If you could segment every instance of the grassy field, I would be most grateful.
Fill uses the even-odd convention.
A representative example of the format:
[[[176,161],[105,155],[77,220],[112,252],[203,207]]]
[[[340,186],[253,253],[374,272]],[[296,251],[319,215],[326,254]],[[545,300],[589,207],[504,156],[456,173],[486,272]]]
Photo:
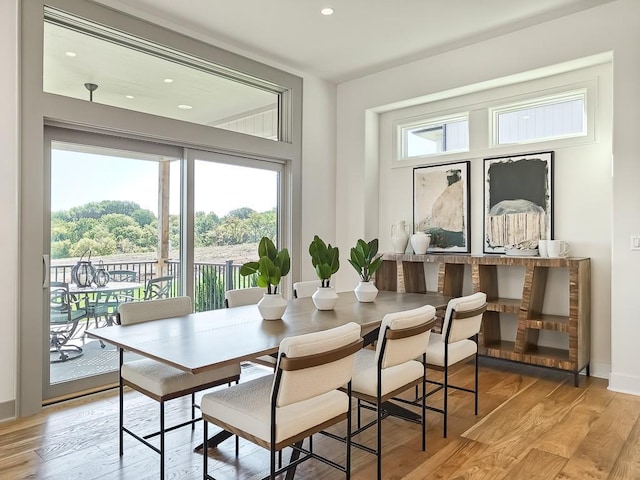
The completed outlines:
[[[232,260],[234,264],[242,264],[248,261],[257,260],[257,243],[248,243],[246,244],[205,247],[200,247],[196,248],[194,254],[195,262],[214,263],[223,263],[228,260]],[[91,261],[95,265],[101,260],[105,263],[145,262],[157,260],[156,252],[149,252],[147,253],[140,253],[124,254],[108,256],[92,256]],[[62,265],[75,264],[78,260],[78,258],[51,259],[51,265]],[[179,252],[175,251],[170,255],[170,259],[175,260],[179,259]]]

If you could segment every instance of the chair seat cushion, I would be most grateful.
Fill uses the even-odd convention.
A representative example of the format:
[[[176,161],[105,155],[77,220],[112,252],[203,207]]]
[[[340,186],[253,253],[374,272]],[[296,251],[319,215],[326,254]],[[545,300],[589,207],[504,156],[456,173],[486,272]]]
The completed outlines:
[[[377,397],[377,374],[376,351],[368,349],[361,349],[356,355],[353,375],[352,380],[352,390],[354,393],[359,392],[370,396]],[[422,377],[424,370],[422,364],[418,361],[413,360],[399,365],[383,369],[382,374],[382,394],[383,396]]]
[[[211,417],[267,442],[270,442],[270,402],[274,375],[268,375],[229,388],[205,394],[201,401],[202,414]],[[334,390],[313,398],[277,408],[276,413],[276,443],[292,437],[313,427],[338,416],[348,411],[348,396],[343,392]]]
[[[163,396],[191,389],[227,378],[240,375],[240,365],[236,364],[207,371],[197,374],[188,373],[171,366],[149,359],[142,359],[124,363],[122,367],[122,378],[158,396]]]
[[[471,340],[466,339],[449,344],[448,367],[470,356],[474,355],[477,351],[477,344]],[[426,355],[428,364],[444,367],[445,365],[444,355],[445,351],[445,344],[441,334],[432,333],[429,340]]]

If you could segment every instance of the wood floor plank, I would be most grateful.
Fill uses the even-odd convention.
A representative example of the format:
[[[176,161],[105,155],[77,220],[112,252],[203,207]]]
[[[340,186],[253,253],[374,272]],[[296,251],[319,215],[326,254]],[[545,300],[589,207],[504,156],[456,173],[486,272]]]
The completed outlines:
[[[534,441],[532,447],[550,453],[569,458],[573,455],[583,439],[588,435],[592,424],[605,409],[613,399],[613,395],[606,390],[606,381],[602,379],[593,379],[591,384],[585,389],[585,393],[572,403],[566,415],[555,423],[549,430]]]
[[[616,460],[609,476],[607,480],[623,480],[633,478],[638,478],[638,472],[640,472],[640,418],[637,419],[629,436],[626,440],[621,452]]]
[[[546,480],[551,480],[555,479],[557,475],[567,462],[566,458],[536,449],[535,448],[530,450],[524,458],[505,473],[504,478],[509,479]]]
[[[580,388],[573,387],[571,376],[565,373],[482,359],[480,371],[480,409],[478,416],[473,415],[473,395],[456,391],[451,395],[448,438],[442,438],[442,414],[427,412],[427,452],[422,452],[420,446],[420,426],[394,418],[385,419],[383,427],[383,478],[414,480],[536,480],[556,478],[560,480],[587,480],[591,479],[640,480],[640,398],[608,391],[606,380],[582,378]],[[27,418],[0,423],[0,479],[73,480],[158,480],[159,455],[129,437],[125,437],[125,456],[118,455],[118,396],[115,390],[46,407],[41,413]],[[234,441],[228,441],[209,452],[210,471],[221,480],[258,480],[268,473],[269,453],[242,439],[239,456],[235,456]],[[167,478],[174,480],[198,480],[202,478],[202,455],[192,451],[203,435],[201,422],[194,431],[186,427],[167,434]],[[158,404],[135,392],[127,392],[125,401],[128,424],[146,432],[155,430],[158,425]],[[376,464],[374,455],[354,448],[352,452],[352,480],[368,480],[375,478]],[[343,479],[343,474],[313,459],[301,465],[296,472],[296,480]],[[345,459],[344,444],[316,434],[313,449],[340,463]],[[167,403],[167,421],[185,419],[189,414],[189,399],[180,399]],[[473,381],[473,368],[463,365],[453,373],[456,383],[469,386]],[[361,441],[374,446],[376,432],[374,427],[358,436]],[[339,434],[345,431],[342,424],[331,429]]]
[[[585,480],[606,479],[609,475],[621,450],[624,446],[635,423],[640,413],[638,398],[620,394],[616,394],[602,414],[593,424],[589,432],[582,441],[575,453],[569,460],[557,478],[561,480]],[[640,478],[640,474],[636,476],[631,478]]]

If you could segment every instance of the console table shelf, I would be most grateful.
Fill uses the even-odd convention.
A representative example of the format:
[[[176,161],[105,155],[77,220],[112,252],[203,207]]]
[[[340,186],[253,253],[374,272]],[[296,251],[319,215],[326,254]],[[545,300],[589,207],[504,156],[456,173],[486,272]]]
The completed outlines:
[[[383,263],[376,275],[376,285],[378,289],[414,293],[427,293],[425,264],[438,264],[438,293],[453,297],[462,296],[465,266],[470,265],[473,291],[487,293],[487,310],[483,317],[483,326],[479,338],[479,351],[481,355],[573,372],[576,386],[579,372],[585,369],[589,375],[590,347],[590,258],[552,258],[485,255],[460,255],[438,254],[415,255],[387,253],[383,255]],[[568,303],[565,316],[542,312],[549,269],[568,269]],[[501,298],[498,291],[498,268],[518,267],[525,270],[521,298]],[[565,336],[568,348],[556,348],[538,344],[541,331],[550,331]],[[516,316],[517,331],[515,340],[502,337],[501,316],[505,314]]]

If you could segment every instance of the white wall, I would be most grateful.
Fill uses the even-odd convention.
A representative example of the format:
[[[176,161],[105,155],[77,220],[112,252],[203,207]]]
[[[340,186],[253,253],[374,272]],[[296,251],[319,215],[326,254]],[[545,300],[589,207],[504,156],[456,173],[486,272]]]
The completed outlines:
[[[2,331],[0,338],[0,411],[0,419],[13,414],[13,402],[16,392],[17,297],[18,259],[18,209],[17,196],[19,149],[18,132],[18,0],[1,0],[0,5],[0,63],[4,66],[0,70],[0,89],[3,93],[3,105],[0,111],[0,145],[2,149],[0,160],[0,223],[2,230],[0,237],[0,250],[3,256],[3,266],[0,278],[0,291],[2,295],[3,312],[0,324]]]
[[[582,210],[585,205],[577,205],[572,196],[577,195],[590,206],[606,196],[611,189],[604,166],[609,161],[606,143],[588,152],[591,159],[597,158],[598,170],[583,173],[585,182],[570,188],[566,179],[582,150],[558,152],[556,173],[567,190],[558,194],[557,200],[564,223],[556,222],[556,236],[573,240],[579,253],[603,259],[609,243],[613,246],[611,258],[611,312],[605,311],[609,281],[605,259],[595,268],[592,296],[602,318],[594,318],[592,337],[592,359],[599,375],[605,375],[610,356],[611,367],[610,388],[640,394],[640,351],[633,347],[640,342],[636,314],[640,306],[640,283],[634,280],[640,268],[640,253],[629,250],[629,235],[640,232],[640,218],[633,205],[640,205],[640,191],[637,187],[640,170],[634,133],[640,123],[640,91],[636,88],[640,77],[640,3],[636,0],[619,0],[602,6],[440,55],[428,58],[338,85],[337,152],[337,199],[342,208],[337,208],[336,235],[338,245],[345,250],[359,237],[375,234],[383,241],[389,238],[390,223],[411,216],[410,182],[401,190],[393,190],[404,199],[404,211],[391,211],[387,204],[367,203],[369,185],[364,185],[362,180],[379,158],[377,129],[371,127],[377,120],[378,112],[388,109],[475,91],[499,84],[499,79],[560,65],[613,51],[613,144],[614,162],[612,224],[589,226],[589,221],[576,221],[566,202]],[[337,285],[341,290],[353,287],[354,280],[344,268],[339,274]],[[607,324],[611,321],[611,349],[607,348]],[[386,185],[382,178],[390,173],[382,168],[380,186]],[[606,213],[600,211],[599,218],[606,219]],[[475,162],[474,176],[479,173]],[[594,241],[588,236],[596,232]]]
[[[599,293],[592,297],[592,324],[593,340],[592,371],[594,375],[608,377],[610,366],[610,294],[612,199],[611,152],[612,114],[612,93],[611,62],[600,65],[438,101],[381,113],[379,131],[380,158],[379,203],[380,225],[388,227],[403,218],[410,226],[413,213],[413,166],[471,160],[470,190],[471,250],[473,254],[483,254],[484,158],[537,151],[554,150],[553,179],[554,238],[570,241],[573,256],[592,258],[592,290]],[[532,95],[540,97],[559,91],[569,91],[586,87],[591,134],[581,137],[514,146],[490,147],[489,108],[510,103]],[[470,151],[399,162],[395,161],[394,122],[422,116],[436,117],[445,113],[469,112]],[[551,272],[545,296],[545,313],[569,315],[568,272]],[[500,286],[500,297],[517,298],[521,295],[524,274],[522,270],[505,277],[505,284]],[[568,337],[564,335],[542,335],[539,343],[568,349]],[[382,250],[391,250],[390,235],[381,228],[380,239]],[[515,318],[502,331],[512,330],[505,338],[515,341]],[[426,287],[434,292],[437,288],[435,281]]]

